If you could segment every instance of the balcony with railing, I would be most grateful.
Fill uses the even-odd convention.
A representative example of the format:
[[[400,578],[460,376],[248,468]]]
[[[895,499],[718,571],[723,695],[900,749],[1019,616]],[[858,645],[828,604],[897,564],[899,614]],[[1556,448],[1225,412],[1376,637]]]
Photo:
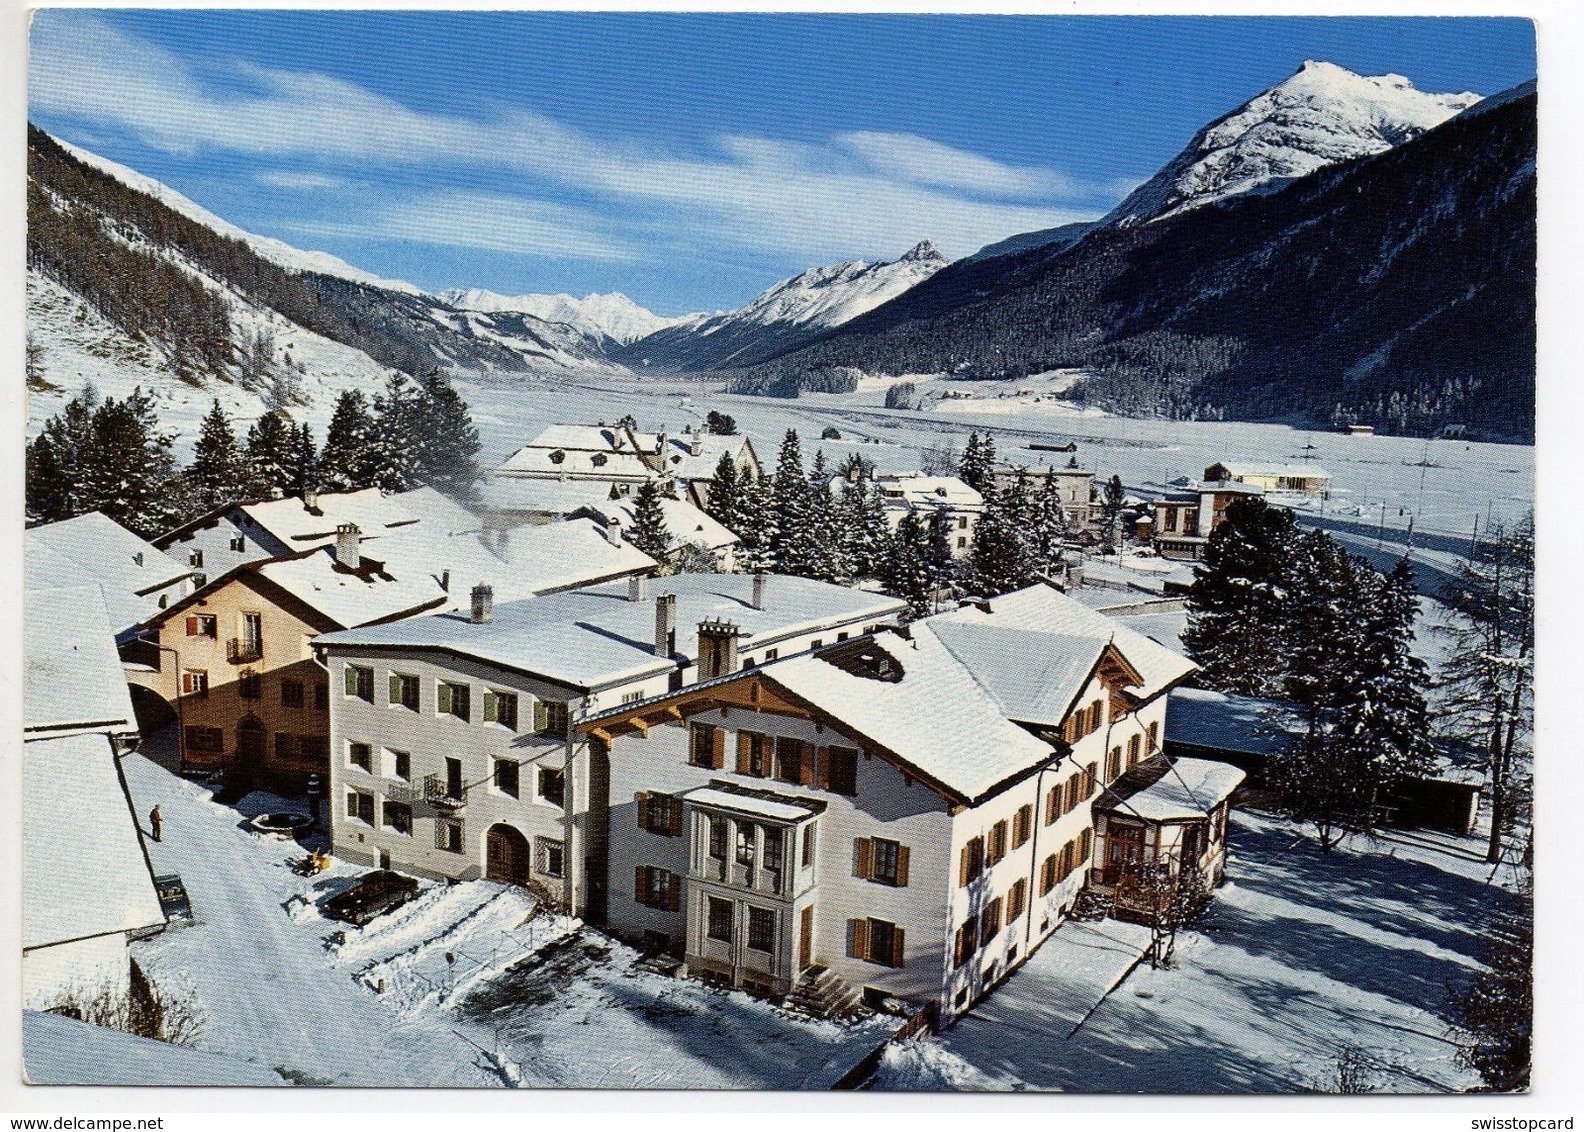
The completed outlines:
[[[229,639],[227,643],[227,658],[229,662],[235,664],[252,663],[262,661],[263,651],[261,638],[241,637]]]
[[[445,775],[431,774],[425,777],[423,785],[424,803],[437,808],[454,811],[462,809],[465,805],[464,791],[459,783],[449,780]]]

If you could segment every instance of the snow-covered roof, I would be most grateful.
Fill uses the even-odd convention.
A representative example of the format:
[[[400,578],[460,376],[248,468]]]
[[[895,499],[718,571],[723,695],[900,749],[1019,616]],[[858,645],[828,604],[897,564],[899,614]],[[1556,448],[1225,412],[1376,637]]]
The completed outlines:
[[[451,535],[481,530],[481,519],[464,506],[432,487],[421,486],[406,492],[397,493],[388,497],[390,501],[413,518],[425,529]]]
[[[557,448],[577,451],[632,452],[643,446],[642,440],[625,426],[568,424],[554,424],[544,429],[537,437],[528,443],[525,448]],[[655,445],[651,434],[648,438],[647,450],[652,451]]]
[[[1331,475],[1327,470],[1316,465],[1260,464],[1222,461],[1206,469],[1206,480],[1210,479],[1209,472],[1217,467],[1224,469],[1230,477],[1251,476],[1265,477],[1314,478],[1330,479]]]
[[[1248,754],[1267,755],[1279,753],[1290,734],[1300,729],[1295,707],[1280,701],[1243,696],[1196,688],[1175,688],[1170,694],[1165,725],[1165,737],[1168,742]]]
[[[365,539],[375,538],[418,521],[419,516],[403,503],[401,496],[388,496],[375,487],[352,492],[320,494],[313,509],[301,498],[294,497],[240,505],[239,510],[293,551],[334,543],[338,525],[350,523],[358,526]]]
[[[164,917],[111,741],[101,734],[80,734],[26,743],[22,759],[22,900],[23,950],[165,924]]]
[[[659,501],[669,539],[666,548],[669,553],[689,544],[699,544],[710,550],[721,550],[740,543],[739,537],[701,509],[686,501],[663,497]],[[636,500],[629,495],[619,499],[603,501],[587,508],[604,519],[615,519],[620,529],[626,533],[635,519]]]
[[[1193,662],[1107,616],[1089,608],[1048,585],[1038,584],[991,599],[989,614],[975,604],[929,619],[970,624],[1000,625],[1040,633],[1089,637],[1113,643],[1143,677],[1140,695],[1147,698],[1161,692],[1197,669]]]
[[[679,575],[649,580],[645,599],[631,602],[627,585],[619,583],[573,590],[493,605],[493,622],[474,625],[466,614],[446,613],[322,636],[318,642],[334,649],[343,646],[440,649],[580,688],[596,689],[672,669],[676,660],[654,654],[655,599],[664,594],[676,595],[676,653],[697,659],[697,624],[706,619],[725,619],[741,627],[743,649],[760,648],[787,637],[832,626],[879,621],[897,615],[906,605],[899,600],[807,579],[778,575],[766,579],[764,610],[751,606],[752,576],[727,574]]]
[[[430,574],[395,576],[383,568],[386,564],[365,554],[356,572],[337,563],[332,547],[322,547],[307,554],[270,561],[257,566],[257,573],[339,625],[351,627],[440,605],[448,594]]]
[[[514,453],[495,472],[496,476],[531,476],[548,478],[579,477],[586,479],[612,480],[619,479],[640,480],[653,477],[655,473],[641,455],[632,451],[589,450],[552,447],[525,446]]]
[[[846,661],[841,650],[787,659],[763,669],[764,677],[833,717],[841,725],[896,756],[926,779],[971,802],[1003,783],[1053,757],[1053,748],[1007,719],[1002,707],[931,630],[927,621],[914,624],[910,639],[883,633],[862,645],[884,655],[891,675],[856,675],[867,667]]]
[[[159,591],[178,584],[192,572],[190,567],[161,551],[98,511],[29,529],[24,534],[26,588],[56,588],[89,584],[103,588],[105,608],[117,635],[142,622],[157,612]]]
[[[570,515],[582,508],[601,504],[609,501],[612,489],[610,483],[583,479],[564,481],[548,478],[502,476],[486,479],[480,486],[481,504],[488,510],[507,513],[518,512],[555,516]]]
[[[25,1011],[23,1017],[22,1040],[25,1078],[32,1085],[189,1086],[282,1086],[287,1084],[275,1069],[241,1058],[145,1038],[51,1013]]]
[[[24,734],[31,738],[76,731],[123,733],[136,731],[133,708],[102,593],[99,586],[75,586],[67,588],[29,591],[25,596],[25,633]]]
[[[668,437],[662,455],[665,473],[688,481],[697,480],[712,481],[721,456],[728,453],[741,466],[745,448],[752,454],[751,441],[744,435],[723,436],[707,433],[694,433]]]
[[[982,509],[984,501],[982,494],[957,477],[916,475],[912,476],[880,476],[876,482],[881,491],[884,503],[889,506],[905,505],[914,509],[935,507],[970,511]]]
[[[1021,722],[1061,727],[1073,703],[1090,678],[1107,643],[1099,638],[1022,630],[995,624],[976,624],[933,619],[928,623],[931,631],[1001,707],[1007,718]]]
[[[1135,816],[1147,821],[1170,821],[1202,818],[1227,798],[1246,777],[1243,771],[1226,763],[1188,758],[1171,761],[1161,754],[1131,769],[1104,790],[1095,804],[1096,808]]]
[[[821,810],[824,806],[812,806],[806,801],[785,795],[783,800],[769,796],[769,792],[761,791],[731,790],[713,786],[694,788],[680,795],[681,800],[697,805],[781,821],[800,821]]]

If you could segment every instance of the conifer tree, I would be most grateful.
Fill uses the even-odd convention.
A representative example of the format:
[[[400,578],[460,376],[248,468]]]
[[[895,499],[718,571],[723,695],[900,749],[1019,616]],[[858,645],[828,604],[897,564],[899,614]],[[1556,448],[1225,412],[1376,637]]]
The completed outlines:
[[[152,396],[138,388],[120,401],[108,397],[93,413],[89,457],[83,461],[85,510],[97,510],[144,537],[153,537],[172,526],[183,513],[185,494],[177,480],[177,466],[171,451],[173,437],[160,429]]]
[[[248,430],[245,447],[246,483],[245,493],[248,497],[266,499],[279,498],[291,489],[295,479],[296,443],[296,427],[283,411],[268,411],[261,415]]]
[[[636,548],[658,561],[665,560],[671,537],[666,524],[660,500],[660,491],[655,480],[647,479],[639,485],[635,495],[633,522],[627,533],[628,540]]]
[[[768,477],[754,476],[750,473],[739,482],[742,504],[736,531],[741,541],[739,556],[742,569],[749,572],[773,569],[775,565],[776,517],[776,501],[773,481]]]
[[[1514,906],[1497,911],[1488,925],[1482,925],[1486,969],[1478,972],[1468,986],[1453,998],[1462,1061],[1478,1072],[1489,1091],[1518,1092],[1530,1087],[1534,995],[1533,978],[1533,895],[1526,885]]]
[[[288,493],[300,497],[318,488],[318,459],[309,424],[305,421],[292,430],[291,480],[287,487]]]
[[[723,452],[715,467],[713,479],[710,485],[705,511],[714,519],[733,533],[739,533],[738,528],[742,522],[742,481],[735,461],[729,452]]]
[[[216,398],[209,412],[202,421],[193,459],[186,470],[186,475],[191,484],[199,507],[207,511],[237,500],[243,481],[243,459],[230,419]]]
[[[971,565],[974,588],[984,596],[994,596],[1021,588],[1037,576],[1039,564],[1033,552],[1034,509],[1024,477],[1020,476],[1002,490],[990,490],[975,533]]]
[[[891,541],[884,580],[891,592],[907,601],[913,618],[928,616],[932,611],[932,601],[936,580],[935,571],[930,562],[929,536],[923,523],[915,512],[909,511],[902,519]]]
[[[93,456],[92,443],[93,418],[102,403],[96,389],[90,382],[56,415],[46,422],[39,437],[26,446],[26,506],[30,519],[42,522],[60,521],[93,510],[87,496],[87,465]]]
[[[424,380],[426,445],[419,472],[421,482],[457,499],[468,500],[476,495],[479,472],[477,457],[482,445],[466,403],[437,369]]]
[[[1058,477],[1053,473],[1047,473],[1037,499],[1035,528],[1036,532],[1034,549],[1042,571],[1054,570],[1062,563],[1064,545],[1070,534],[1070,529],[1061,500]]]
[[[374,423],[366,399],[360,390],[350,389],[342,392],[338,397],[327,431],[319,468],[320,488],[329,491],[350,491],[375,486],[379,479],[379,447],[376,441]]]
[[[993,476],[996,454],[993,436],[987,432],[982,441],[976,431],[971,431],[969,439],[964,449],[958,469],[958,478],[982,494],[987,493],[993,486]]]
[[[788,429],[783,440],[773,483],[775,506],[775,531],[773,543],[779,572],[807,577],[814,567],[816,552],[812,492],[803,467],[799,440],[796,431]]]

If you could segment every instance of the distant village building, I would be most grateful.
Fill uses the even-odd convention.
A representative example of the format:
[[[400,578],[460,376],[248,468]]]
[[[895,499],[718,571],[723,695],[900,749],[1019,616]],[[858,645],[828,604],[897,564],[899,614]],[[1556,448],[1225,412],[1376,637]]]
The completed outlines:
[[[1197,484],[1189,483],[1150,502],[1151,515],[1148,525],[1136,532],[1148,539],[1162,558],[1185,560],[1202,560],[1210,536],[1223,520],[1228,507],[1241,498],[1265,495],[1263,486],[1224,479]]]
[[[1294,494],[1324,499],[1329,497],[1332,480],[1331,474],[1323,468],[1313,465],[1262,465],[1224,462],[1213,464],[1205,469],[1203,480],[1210,483],[1239,483],[1260,488],[1267,492]]]
[[[1376,433],[1374,426],[1366,424],[1349,424],[1344,427],[1343,431],[1348,435],[1358,437],[1372,436]]]
[[[123,1000],[130,988],[129,934],[162,928],[166,921],[118,758],[137,742],[137,729],[104,598],[99,585],[29,590],[25,597],[23,740],[21,755],[22,989],[23,1009],[46,1010],[105,995]]]
[[[325,671],[313,658],[311,643],[321,633],[467,607],[470,586],[489,579],[511,599],[650,572],[656,563],[624,541],[617,530],[587,519],[512,530],[487,529],[435,492],[397,496],[366,492],[249,504],[217,516],[214,525],[187,532],[193,541],[240,537],[267,557],[250,558],[149,619],[139,639],[124,649],[130,682],[157,695],[176,717],[182,765],[199,768],[233,768],[239,775],[298,785],[310,774],[329,774],[330,690]],[[361,517],[376,534],[368,539],[353,516]]]
[[[707,505],[709,489],[722,454],[730,454],[741,474],[760,475],[761,468],[751,441],[745,436],[719,436],[694,429],[674,437],[663,433],[642,433],[622,425],[552,425],[491,472],[484,495],[496,507],[531,510],[543,499],[519,481],[551,481],[596,490],[608,500],[632,494],[636,486],[648,480],[674,481],[677,495],[701,507]],[[597,500],[585,497],[576,500],[574,508]]]
[[[984,508],[984,499],[980,493],[957,477],[919,475],[881,475],[875,479],[887,519],[893,531],[900,525],[904,516],[913,512],[927,528],[939,516],[946,526],[948,543],[954,556],[961,557],[971,553],[976,528]]]
[[[659,504],[669,538],[663,560],[674,564],[691,546],[708,553],[722,572],[733,572],[737,567],[741,538],[689,501],[662,496]],[[615,529],[625,538],[629,537],[636,513],[636,500],[630,495],[589,505],[574,512],[574,516],[588,517]]]
[[[1054,478],[1065,517],[1076,535],[1090,532],[1094,520],[1095,502],[1094,472],[1080,467],[1075,456],[1071,456],[1065,465],[1058,467],[1039,466],[1031,468],[1000,461],[992,471],[992,479],[997,489],[1005,489],[1022,476],[1031,492],[1038,493],[1043,490],[1048,479]],[[1071,451],[1065,445],[1050,451]]]
[[[906,604],[896,599],[790,576],[697,574],[645,579],[498,604],[488,589],[475,590],[471,611],[366,627],[320,638],[332,687],[330,780],[335,854],[360,863],[385,865],[420,875],[532,883],[597,921],[605,904],[604,869],[591,873],[586,861],[602,858],[609,767],[573,727],[588,715],[859,635],[898,618]]]

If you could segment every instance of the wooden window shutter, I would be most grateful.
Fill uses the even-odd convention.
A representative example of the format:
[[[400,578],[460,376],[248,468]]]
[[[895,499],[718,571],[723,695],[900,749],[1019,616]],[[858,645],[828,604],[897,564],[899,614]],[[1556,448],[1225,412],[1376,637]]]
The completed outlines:
[[[890,966],[897,968],[903,967],[905,951],[904,942],[905,932],[901,927],[894,927],[892,933],[892,946],[889,961]]]
[[[197,616],[188,616],[186,619],[186,635],[190,637],[199,635],[198,620]]]
[[[648,894],[648,887],[646,883],[647,866],[640,865],[635,868],[635,900],[640,904],[647,904]]]
[[[544,702],[536,699],[533,708],[534,730],[538,732],[544,732],[548,727],[548,712]]]
[[[806,786],[813,785],[815,777],[815,762],[818,755],[814,744],[807,742],[802,742],[800,746],[800,755],[798,779],[798,784]]]
[[[646,830],[650,829],[650,794],[646,792],[641,792],[636,795],[637,813],[637,821],[640,828]]]
[[[970,847],[965,845],[962,849],[960,855],[959,884],[960,887],[966,886],[970,880]]]
[[[751,751],[752,737],[751,733],[739,730],[737,734],[737,754],[736,771],[740,774],[751,774]]]
[[[682,834],[683,808],[681,803],[677,798],[673,797],[669,800],[668,809],[669,822],[668,826],[669,832],[673,837]]]
[[[870,956],[870,924],[867,918],[858,918],[853,921],[853,953],[855,957],[867,960]]]
[[[854,876],[863,879],[873,879],[874,844],[871,838],[857,838],[855,842],[855,855]]]
[[[681,889],[680,877],[670,873],[670,882],[668,886],[665,906],[667,911],[680,911]]]
[[[349,665],[344,668],[344,690],[346,695],[356,695],[357,691],[357,669]]]
[[[907,846],[899,846],[897,853],[896,887],[908,886],[910,850]],[[900,928],[897,932],[900,936]]]
[[[820,789],[829,790],[829,754],[827,748],[820,747],[815,750],[815,785]]]
[[[400,678],[396,673],[390,673],[388,684],[389,699],[392,704],[399,704],[401,699]]]
[[[711,769],[719,769],[723,767],[726,735],[723,729],[715,727],[712,734]]]

